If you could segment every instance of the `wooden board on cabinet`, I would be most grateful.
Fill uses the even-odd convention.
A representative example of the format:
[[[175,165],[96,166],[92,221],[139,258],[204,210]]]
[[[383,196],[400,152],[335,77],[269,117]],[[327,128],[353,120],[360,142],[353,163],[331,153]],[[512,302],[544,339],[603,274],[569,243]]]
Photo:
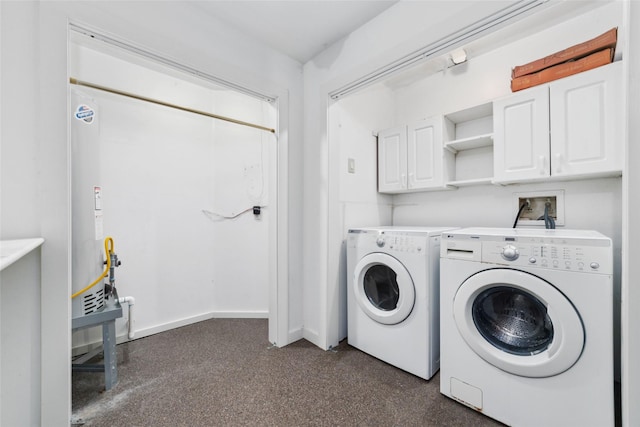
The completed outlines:
[[[586,71],[611,63],[613,59],[614,50],[610,48],[600,51],[578,60],[557,65],[543,70],[533,74],[530,74],[515,78],[511,80],[511,90],[514,92],[556,80]]]
[[[528,63],[523,65],[512,68],[512,79],[529,74],[535,73],[544,69],[572,60],[578,59],[607,48],[615,49],[617,42],[617,26],[604,33],[592,39],[575,45],[537,60]]]

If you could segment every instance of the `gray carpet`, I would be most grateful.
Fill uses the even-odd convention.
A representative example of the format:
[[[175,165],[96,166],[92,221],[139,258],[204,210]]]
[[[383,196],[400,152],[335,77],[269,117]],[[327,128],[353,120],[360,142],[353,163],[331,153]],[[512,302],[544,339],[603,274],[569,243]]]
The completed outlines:
[[[427,382],[378,360],[342,342],[334,351],[324,351],[304,340],[282,348],[271,347],[267,339],[267,321],[263,319],[213,319],[123,344],[117,346],[119,383],[109,391],[104,391],[104,376],[100,373],[73,372],[72,381],[72,421],[89,426],[416,426],[498,426],[502,425],[441,395],[438,375]]]

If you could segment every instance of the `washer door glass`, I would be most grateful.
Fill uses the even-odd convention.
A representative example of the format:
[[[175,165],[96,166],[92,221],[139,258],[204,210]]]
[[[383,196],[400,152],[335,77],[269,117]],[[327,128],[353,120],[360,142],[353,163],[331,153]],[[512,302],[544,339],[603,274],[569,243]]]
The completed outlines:
[[[354,269],[354,279],[353,284],[355,297],[361,309],[372,319],[380,323],[392,325],[399,323],[406,319],[412,311],[415,300],[415,290],[412,278],[403,264],[390,255],[382,253],[371,253],[362,258]]]
[[[540,300],[530,293],[521,289],[505,286],[496,286],[485,290],[476,297],[472,306],[472,313],[474,324],[482,336],[490,343],[497,348],[512,354],[521,355],[530,355],[537,354],[547,349],[552,342],[554,333],[553,324],[545,306]]]
[[[453,308],[454,319],[459,332],[469,347],[487,362],[504,371],[526,377],[548,377],[562,373],[574,365],[582,353],[585,341],[585,332],[580,316],[571,302],[552,284],[534,275],[513,269],[491,269],[477,273],[463,282],[454,297]]]

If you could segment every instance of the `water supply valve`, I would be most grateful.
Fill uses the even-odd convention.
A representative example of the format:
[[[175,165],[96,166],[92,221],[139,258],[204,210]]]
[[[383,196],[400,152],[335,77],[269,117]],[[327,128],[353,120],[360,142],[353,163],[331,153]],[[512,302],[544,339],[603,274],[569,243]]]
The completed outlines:
[[[109,278],[108,282],[105,286],[105,296],[108,298],[115,297],[117,300],[117,291],[115,285],[115,268],[120,266],[121,262],[118,257],[116,253],[110,251],[109,255],[110,259]]]

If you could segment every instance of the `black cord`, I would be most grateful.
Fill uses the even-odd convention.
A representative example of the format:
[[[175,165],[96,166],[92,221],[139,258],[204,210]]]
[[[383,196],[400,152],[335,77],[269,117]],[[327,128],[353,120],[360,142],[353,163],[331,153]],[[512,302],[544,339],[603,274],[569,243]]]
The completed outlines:
[[[513,228],[516,228],[520,215],[525,207],[527,206],[527,203],[523,203],[520,207],[516,216],[513,226]]]

